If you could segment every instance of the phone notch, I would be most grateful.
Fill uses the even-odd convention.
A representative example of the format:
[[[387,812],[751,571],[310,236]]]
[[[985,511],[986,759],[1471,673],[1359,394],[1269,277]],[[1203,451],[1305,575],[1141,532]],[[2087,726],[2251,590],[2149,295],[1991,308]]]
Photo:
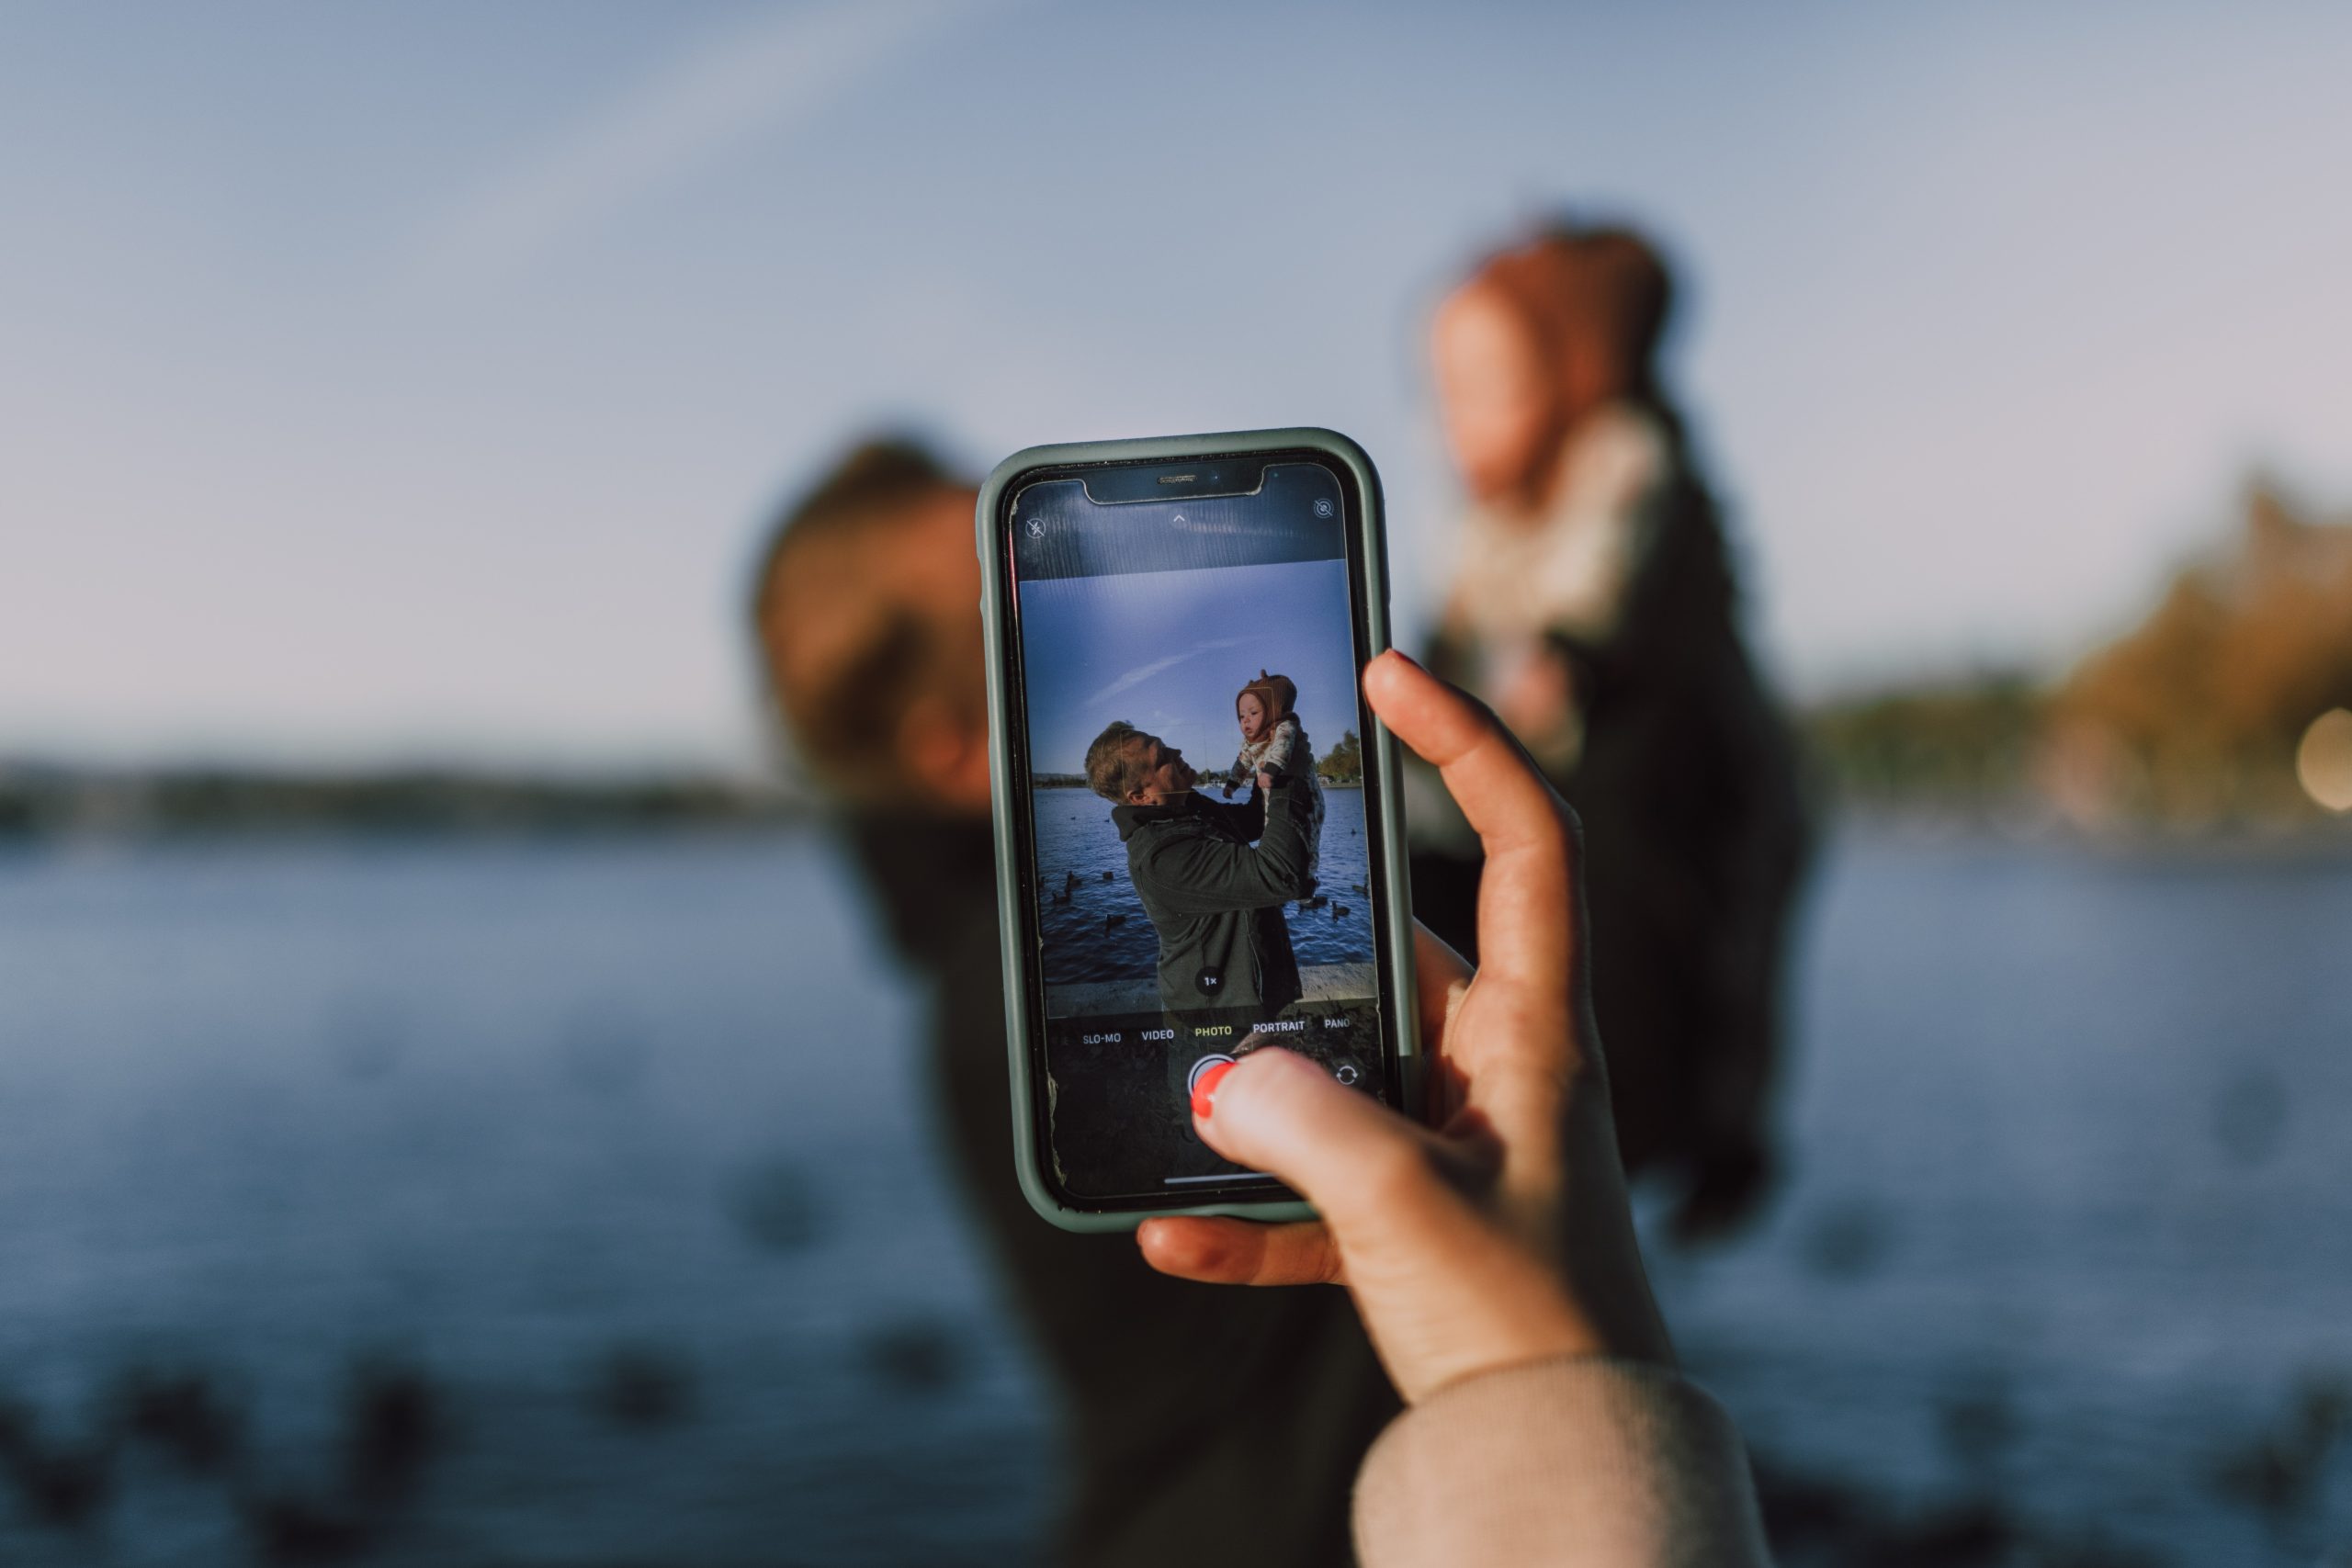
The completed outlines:
[[[1197,498],[1253,496],[1261,491],[1269,464],[1265,459],[1246,455],[1183,464],[1134,465],[1101,468],[1081,477],[1089,499],[1096,504],[1119,504]]]

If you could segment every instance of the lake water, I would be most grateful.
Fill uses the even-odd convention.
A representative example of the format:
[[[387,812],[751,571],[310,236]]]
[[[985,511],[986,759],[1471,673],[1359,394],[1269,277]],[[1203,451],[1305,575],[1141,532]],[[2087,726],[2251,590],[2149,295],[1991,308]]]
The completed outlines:
[[[1105,801],[1086,789],[1062,788],[1035,791],[1033,809],[1041,882],[1048,899],[1043,921],[1045,978],[1048,985],[1151,978],[1157,972],[1157,936],[1129,881],[1125,852]],[[1296,957],[1301,965],[1371,963],[1374,953],[1368,885],[1368,851],[1363,832],[1363,793],[1358,789],[1326,788],[1326,811],[1317,864],[1320,908],[1288,907],[1285,915]],[[1067,892],[1068,902],[1050,901]]]
[[[1051,1502],[1046,1411],[963,1231],[921,1109],[911,1002],[830,851],[790,833],[538,844],[259,844],[0,857],[0,1562],[237,1565],[340,1543],[368,1563],[998,1563],[1031,1556]],[[1657,1258],[1657,1280],[1690,1365],[1729,1403],[1775,1477],[1788,1561],[2352,1562],[2352,1456],[2329,1393],[2352,1372],[2352,863],[2339,857],[2162,858],[1849,838],[1833,847],[1815,888],[1799,996],[1801,1053],[1787,1089],[1790,1177],[1770,1220],[1728,1250]],[[122,1392],[138,1371],[194,1377],[175,1400]]]

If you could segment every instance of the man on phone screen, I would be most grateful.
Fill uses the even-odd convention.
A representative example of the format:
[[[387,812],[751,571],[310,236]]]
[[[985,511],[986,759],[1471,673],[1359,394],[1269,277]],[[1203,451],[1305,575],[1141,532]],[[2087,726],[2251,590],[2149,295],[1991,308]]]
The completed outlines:
[[[1310,805],[1303,786],[1287,778],[1239,803],[1219,802],[1196,790],[1197,773],[1174,748],[1125,722],[1113,722],[1091,743],[1084,764],[1090,787],[1114,804],[1112,816],[1126,850],[1131,883],[1155,929],[1159,942],[1158,980],[1162,1007],[1177,1015],[1216,1007],[1249,1007],[1270,1014],[1300,998],[1303,988],[1283,906],[1311,892],[1314,873],[1302,810]]]

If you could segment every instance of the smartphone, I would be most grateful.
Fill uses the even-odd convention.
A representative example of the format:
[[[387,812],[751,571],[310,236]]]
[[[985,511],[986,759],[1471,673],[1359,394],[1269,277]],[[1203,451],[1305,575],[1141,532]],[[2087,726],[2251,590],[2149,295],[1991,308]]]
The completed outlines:
[[[1190,1104],[1204,1072],[1271,1043],[1307,1055],[1353,1089],[1400,1108],[1419,1105],[1410,924],[1396,744],[1362,699],[1360,671],[1390,643],[1380,482],[1363,450],[1329,430],[1294,429],[1033,447],[1003,461],[978,500],[999,884],[1018,1177],[1034,1208],[1052,1224],[1080,1232],[1125,1228],[1156,1213],[1226,1213],[1282,1220],[1311,1212],[1274,1178],[1224,1160],[1196,1136]]]

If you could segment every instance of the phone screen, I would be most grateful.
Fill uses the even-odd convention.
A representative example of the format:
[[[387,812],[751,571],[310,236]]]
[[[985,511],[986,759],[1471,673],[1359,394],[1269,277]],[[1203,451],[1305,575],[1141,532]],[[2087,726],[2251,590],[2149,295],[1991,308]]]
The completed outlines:
[[[1050,471],[1009,490],[1002,528],[1013,595],[1012,735],[1016,789],[1025,792],[1028,931],[1036,1130],[1056,1185],[1080,1207],[1173,1207],[1226,1198],[1285,1196],[1272,1179],[1222,1160],[1193,1131],[1190,1092],[1203,1071],[1271,1043],[1306,1055],[1362,1091],[1388,1099],[1396,1067],[1382,1007],[1385,921],[1377,781],[1364,764],[1369,719],[1357,685],[1367,640],[1353,480],[1340,466],[1304,454]]]

